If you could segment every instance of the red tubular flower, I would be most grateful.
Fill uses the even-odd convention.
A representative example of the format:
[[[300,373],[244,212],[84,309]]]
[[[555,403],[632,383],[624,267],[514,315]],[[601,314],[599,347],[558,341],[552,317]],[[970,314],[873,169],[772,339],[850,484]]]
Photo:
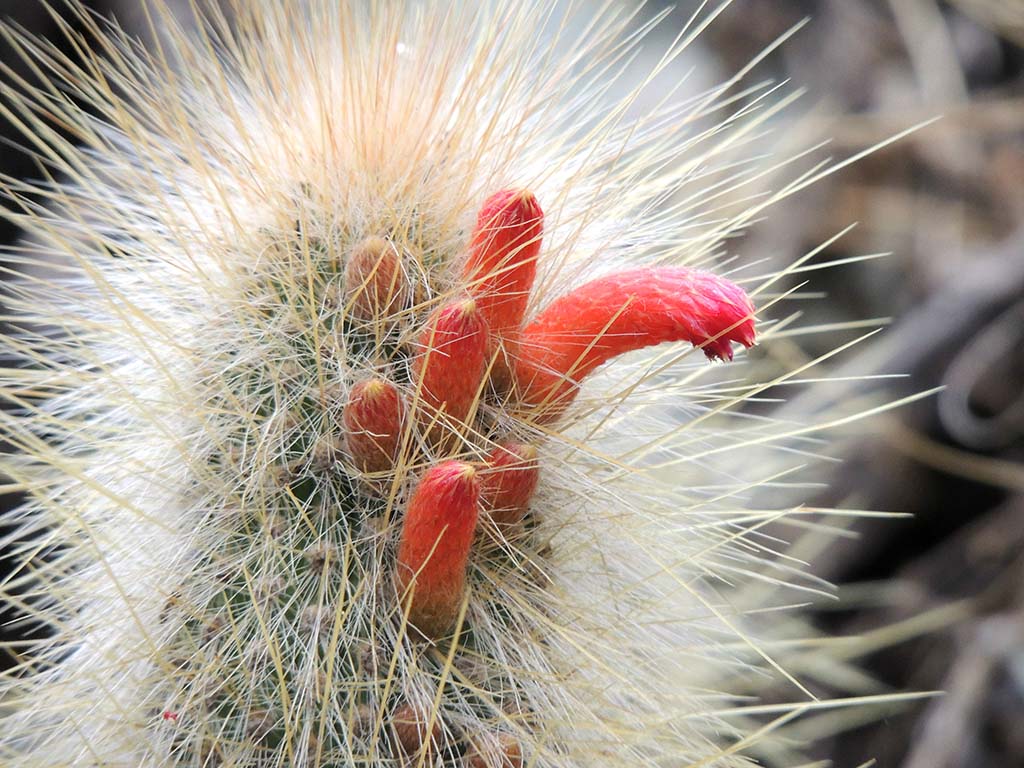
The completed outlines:
[[[447,633],[456,619],[463,596],[468,558],[477,522],[480,484],[473,466],[465,462],[448,461],[429,469],[417,486],[405,512],[397,558],[397,572],[399,596],[404,606],[411,589],[408,622],[427,638],[438,638]]]
[[[442,306],[429,318],[418,342],[419,354],[415,360],[413,369],[414,377],[419,386],[420,399],[419,420],[426,424],[435,420],[464,423],[472,410],[487,366],[487,328],[475,302],[469,299]]]
[[[527,190],[502,190],[490,196],[480,210],[464,272],[467,286],[492,334],[500,336],[519,327],[522,323],[537,269],[537,261],[543,230],[543,213],[534,195]]]
[[[480,209],[463,274],[469,292],[476,299],[478,307],[490,331],[492,341],[491,354],[496,356],[491,373],[491,381],[499,391],[507,390],[512,380],[510,360],[515,356],[515,337],[522,323],[535,277],[543,230],[543,213],[534,195],[526,190],[509,189],[500,191],[490,196]]]
[[[481,506],[492,520],[500,526],[512,526],[523,520],[539,480],[539,468],[536,448],[530,445],[515,443],[505,443],[496,447],[487,457],[488,471],[481,476]]]
[[[357,383],[352,389],[342,413],[342,419],[347,432],[348,449],[352,460],[361,471],[369,473],[384,472],[393,469],[399,449],[405,408],[400,394],[394,384],[383,379],[376,378]]]
[[[683,267],[652,267],[631,270],[596,279],[555,300],[523,330],[516,363],[516,381],[521,399],[527,406],[540,407],[539,418],[555,418],[574,397],[580,381],[600,365],[619,354],[664,342],[684,340],[702,348],[709,359],[732,359],[732,341],[748,347],[755,342],[754,306],[745,292],[734,283],[712,274]]]

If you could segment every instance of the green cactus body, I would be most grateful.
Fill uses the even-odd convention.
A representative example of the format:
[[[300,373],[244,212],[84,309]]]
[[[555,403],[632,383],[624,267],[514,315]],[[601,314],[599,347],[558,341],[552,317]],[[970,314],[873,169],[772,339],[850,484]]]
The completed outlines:
[[[738,285],[692,267],[759,212],[743,208],[687,239],[705,211],[678,205],[652,209],[668,189],[685,198],[711,171],[701,169],[751,127],[742,108],[709,134],[684,128],[728,92],[631,122],[620,119],[635,94],[602,105],[600,97],[627,21],[608,10],[583,32],[540,43],[537,26],[554,11],[542,2],[483,9],[310,2],[300,10],[277,1],[241,3],[231,25],[210,5],[197,32],[172,31],[152,56],[84,15],[79,21],[107,43],[83,68],[21,41],[26,58],[51,61],[51,77],[94,112],[47,89],[11,95],[12,110],[38,138],[38,155],[65,178],[10,190],[24,208],[12,215],[37,244],[7,298],[15,328],[5,343],[18,362],[4,371],[9,488],[28,492],[9,540],[21,564],[4,589],[22,615],[52,630],[2,682],[0,757],[9,766],[467,766],[471,768],[745,765],[746,725],[728,696],[751,692],[749,664],[778,668],[746,631],[729,582],[775,581],[770,551],[737,500],[772,467],[675,473],[738,446],[784,441],[794,429],[731,421],[726,411],[744,399],[697,382],[717,373],[693,360],[668,360],[679,345],[631,355],[591,376],[606,361],[663,342],[686,341],[721,359],[754,342],[753,305]],[[78,145],[52,132],[39,114],[69,128]]]

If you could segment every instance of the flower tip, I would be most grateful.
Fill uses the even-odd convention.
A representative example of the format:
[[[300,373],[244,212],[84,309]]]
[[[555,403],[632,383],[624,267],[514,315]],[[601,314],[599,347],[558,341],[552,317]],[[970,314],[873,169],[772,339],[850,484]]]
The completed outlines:
[[[476,463],[456,460],[449,460],[431,468],[425,476],[426,485],[432,487],[441,492],[453,494],[459,498],[472,498],[474,505],[480,491],[480,480]]]
[[[522,189],[516,193],[512,200],[518,210],[522,212],[526,221],[532,222],[542,218],[543,213],[536,196],[530,190]]]
[[[711,361],[715,361],[732,362],[734,354],[729,340],[720,339],[709,343],[703,349],[705,356]]]
[[[531,444],[514,444],[514,451],[520,458],[524,462],[533,462],[537,460],[539,453],[537,447]]]
[[[738,326],[722,334],[717,338],[706,343],[702,349],[709,360],[720,360],[729,362],[733,361],[734,353],[732,346],[733,342],[739,343],[745,348],[750,348],[756,344],[756,332],[753,318],[748,318]]]
[[[442,306],[435,314],[431,324],[436,327],[436,332],[447,335],[455,334],[461,337],[471,334],[487,331],[480,314],[476,298],[470,297],[468,298],[458,299]],[[423,333],[425,337],[430,333],[429,329]]]
[[[358,391],[363,397],[372,398],[380,397],[388,388],[388,384],[382,379],[376,377],[361,384],[357,384],[353,389],[354,392]]]
[[[507,217],[516,220],[521,223],[533,222],[542,218],[543,214],[536,196],[527,188],[509,188],[498,191],[487,198],[479,211],[478,222],[483,226],[493,225],[496,221]]]

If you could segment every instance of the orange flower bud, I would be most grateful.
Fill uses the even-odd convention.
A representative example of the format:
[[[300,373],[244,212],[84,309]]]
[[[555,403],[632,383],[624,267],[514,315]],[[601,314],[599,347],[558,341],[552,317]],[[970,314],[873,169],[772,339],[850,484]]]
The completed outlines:
[[[494,752],[486,752],[481,748],[475,745],[471,747],[467,755],[467,768],[522,768],[523,762],[521,746],[517,740],[509,734],[499,734],[498,739],[498,744]]]
[[[432,765],[442,745],[443,732],[439,717],[435,719],[429,733],[430,718],[429,713],[421,711],[410,705],[400,705],[391,716],[390,726],[393,744],[397,755],[410,758],[419,756],[421,752],[426,751],[425,765]]]
[[[620,354],[663,342],[683,340],[702,347],[708,358],[731,359],[734,340],[748,347],[755,342],[754,307],[746,293],[736,285],[713,274],[682,267],[638,268],[596,279],[555,300],[523,330],[517,354],[515,375],[519,394],[525,404],[541,408],[537,418],[549,420],[558,416],[575,395],[579,382],[601,364]]]
[[[394,384],[383,379],[376,378],[357,383],[352,389],[342,413],[342,419],[347,432],[348,450],[355,465],[362,471],[368,473],[386,472],[394,468],[400,445],[404,407],[401,396]]]
[[[506,443],[498,446],[488,455],[487,462],[489,470],[481,476],[481,506],[494,522],[501,526],[511,526],[520,522],[525,516],[539,479],[539,468],[536,448],[530,445],[515,443]]]
[[[385,319],[402,310],[408,302],[410,289],[407,277],[403,271],[400,257],[393,245],[381,237],[369,237],[356,246],[349,256],[345,273],[345,292],[349,314],[354,318],[365,321],[377,321]]]
[[[466,462],[447,461],[428,470],[415,490],[405,512],[397,558],[397,580],[400,598],[404,605],[411,591],[408,620],[425,638],[439,638],[450,630],[458,614],[464,592],[468,558],[478,517],[479,483],[474,467]]]
[[[480,390],[487,363],[487,337],[486,326],[473,300],[467,299],[443,306],[432,314],[419,338],[418,353],[413,366],[414,377],[419,387],[420,406],[419,418],[424,424],[434,421],[464,424],[472,410]]]

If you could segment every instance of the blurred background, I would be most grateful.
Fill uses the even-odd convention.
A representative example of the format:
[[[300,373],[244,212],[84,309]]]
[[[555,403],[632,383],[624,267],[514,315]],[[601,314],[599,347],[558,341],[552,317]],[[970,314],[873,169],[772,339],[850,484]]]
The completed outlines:
[[[804,323],[826,325],[888,317],[891,325],[876,341],[840,358],[828,371],[832,375],[909,374],[849,383],[849,395],[884,402],[942,385],[941,393],[846,430],[838,464],[814,503],[909,514],[898,519],[860,521],[812,564],[814,572],[842,585],[843,609],[822,605],[815,618],[825,634],[860,634],[878,647],[865,664],[887,690],[945,690],[946,696],[825,740],[815,754],[851,768],[869,759],[901,768],[1002,768],[1024,764],[1024,0],[735,0],[693,48],[702,81],[723,80],[805,17],[810,23],[758,66],[757,75],[805,87],[808,94],[775,125],[779,145],[796,150],[830,136],[829,154],[849,156],[929,117],[942,119],[786,201],[729,247],[731,252],[765,258],[780,269],[856,221],[857,227],[818,256],[820,262],[889,251],[887,258],[859,261],[814,273],[812,288],[828,298],[806,302]],[[860,329],[813,334],[772,344],[761,353],[797,362],[809,359],[864,331]],[[0,0],[0,15],[44,38],[59,39],[58,26],[39,0]],[[140,0],[96,0],[87,4],[144,37],[148,34]],[[16,178],[36,175],[30,159],[10,143],[0,146],[0,172]],[[672,37],[697,4],[683,1],[671,13],[658,35]],[[810,390],[783,408],[826,408]],[[0,61],[20,74],[29,73],[0,40]],[[5,142],[20,140],[14,127],[0,115],[0,132]],[[19,233],[0,223],[0,241],[9,245]],[[644,11],[648,19],[666,5],[652,1]],[[7,639],[24,630],[0,627]]]
[[[1014,0],[740,0],[705,36],[708,55],[732,70],[807,15],[812,21],[766,62],[770,75],[807,88],[803,116],[791,128],[800,143],[832,137],[828,152],[842,158],[934,115],[942,119],[791,199],[735,246],[737,252],[793,258],[857,223],[822,259],[891,252],[889,257],[816,272],[812,287],[827,292],[828,300],[807,303],[807,318],[824,324],[867,318],[892,318],[890,327],[864,350],[836,364],[832,375],[908,373],[908,377],[853,384],[850,394],[873,390],[890,400],[941,385],[945,390],[921,402],[857,425],[819,503],[912,514],[897,520],[862,521],[814,563],[814,572],[842,585],[843,610],[822,610],[819,624],[830,634],[860,634],[880,646],[866,661],[868,669],[892,690],[945,690],[946,696],[831,739],[816,754],[848,767],[876,757],[879,765],[909,768],[981,768],[1024,765],[1024,218],[1024,3]],[[802,338],[793,355],[822,354],[844,335],[822,334]]]
[[[827,260],[891,251],[889,257],[816,272],[811,286],[828,294],[827,300],[806,302],[807,321],[827,324],[866,318],[893,318],[885,333],[835,364],[831,375],[906,373],[907,377],[850,385],[850,396],[872,391],[890,400],[941,385],[942,392],[908,407],[857,424],[818,503],[911,514],[904,519],[859,521],[855,538],[842,538],[813,563],[813,571],[843,586],[844,610],[822,609],[819,624],[830,634],[859,634],[880,647],[865,659],[869,670],[890,690],[944,690],[946,696],[831,739],[815,754],[851,768],[875,757],[880,765],[914,768],[998,768],[1024,765],[1024,61],[1024,2],[1010,0],[739,0],[703,38],[708,54],[729,72],[806,16],[812,20],[766,62],[769,76],[807,88],[802,115],[789,129],[803,145],[830,137],[829,155],[848,156],[924,119],[941,119],[786,202],[734,248],[739,254],[777,255],[780,267],[854,223],[858,225],[820,257]],[[812,335],[774,354],[821,355],[850,333]]]

